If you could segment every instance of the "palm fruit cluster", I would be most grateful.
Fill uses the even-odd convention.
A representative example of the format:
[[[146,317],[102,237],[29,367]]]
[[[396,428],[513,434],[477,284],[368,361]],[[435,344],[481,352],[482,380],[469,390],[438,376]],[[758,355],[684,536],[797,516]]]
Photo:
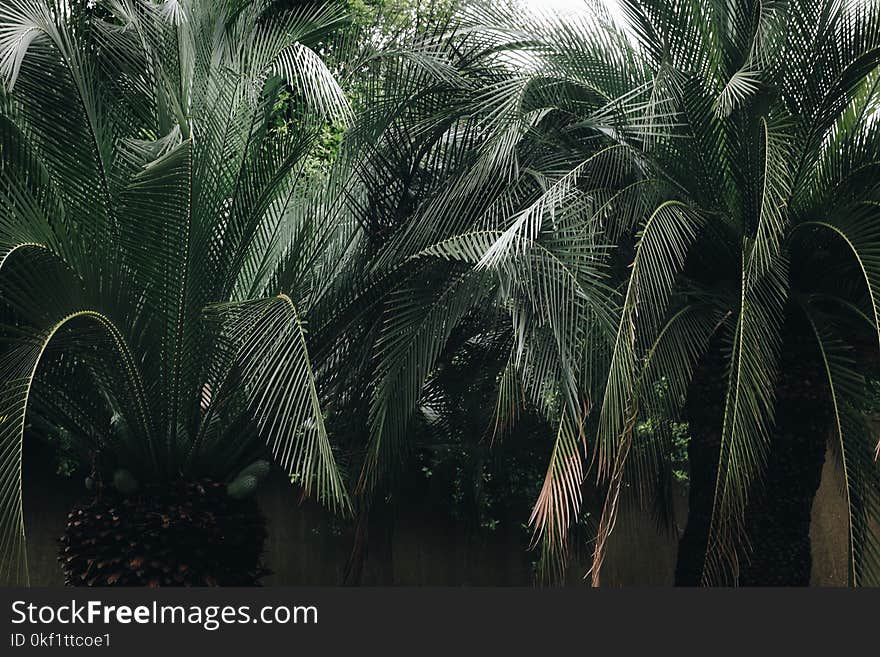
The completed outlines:
[[[229,495],[226,484],[209,480],[177,482],[140,487],[127,472],[116,472],[113,487],[97,487],[96,493],[76,505],[68,515],[66,530],[60,541],[60,560],[68,586],[255,586],[267,572],[261,561],[267,532],[264,519],[254,499],[244,496]]]

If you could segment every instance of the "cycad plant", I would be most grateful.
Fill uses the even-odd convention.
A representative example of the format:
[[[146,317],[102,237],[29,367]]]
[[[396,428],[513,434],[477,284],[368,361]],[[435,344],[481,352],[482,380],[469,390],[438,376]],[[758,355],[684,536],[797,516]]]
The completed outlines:
[[[568,239],[561,261],[597,244],[608,244],[608,283],[620,293],[611,338],[577,339],[583,320],[551,321],[555,334],[584,347],[567,354],[571,370],[593,374],[590,386],[571,380],[580,402],[567,404],[571,439],[557,444],[547,486],[535,514],[538,528],[558,547],[580,503],[585,469],[582,441],[592,453],[598,483],[608,491],[594,548],[593,581],[598,584],[606,542],[625,497],[654,500],[668,483],[673,451],[668,431],[637,431],[638,427],[669,428],[671,419],[687,420],[690,428],[690,519],[679,548],[679,584],[757,583],[804,584],[808,582],[810,512],[828,443],[839,459],[846,483],[850,583],[873,583],[879,578],[877,522],[880,487],[868,414],[879,349],[878,298],[880,106],[880,10],[875,2],[818,0],[783,2],[688,0],[623,0],[623,29],[595,2],[564,21],[516,19],[490,5],[472,11],[469,26],[490,47],[524,64],[479,98],[480,111],[495,119],[499,137],[518,142],[517,153],[553,148],[558,156],[537,168],[523,163],[510,180],[539,180],[545,190],[528,203],[494,215],[490,230],[502,231],[481,247],[467,237],[477,269],[538,250],[519,241]],[[576,308],[558,296],[546,301],[563,318],[561,307]],[[503,380],[499,398],[511,398]]]
[[[266,468],[261,463],[235,478],[268,445],[280,465],[331,508],[345,508],[348,502],[324,425],[297,306],[266,272],[277,257],[307,272],[329,233],[318,221],[289,214],[301,195],[301,170],[324,121],[345,122],[348,103],[314,47],[343,21],[336,11],[315,6],[296,12],[265,11],[269,3],[232,0],[112,0],[95,4],[44,0],[8,0],[0,9],[0,245],[0,577],[7,582],[27,581],[21,474],[22,441],[38,433],[64,437],[72,456],[84,464],[99,498],[150,490],[143,504],[170,498],[181,518],[227,517],[224,499],[214,503],[214,485],[226,483],[233,499],[246,495]],[[298,124],[279,134],[272,110],[281,94],[297,107]],[[82,582],[119,582],[119,557],[111,575],[94,576],[105,564],[84,553]],[[178,583],[163,562],[153,583]],[[138,569],[144,560],[136,555],[122,567]],[[194,583],[223,583],[213,572]],[[186,490],[200,497],[186,508]],[[80,507],[79,513],[101,513],[101,508]],[[153,528],[132,541],[148,541]]]

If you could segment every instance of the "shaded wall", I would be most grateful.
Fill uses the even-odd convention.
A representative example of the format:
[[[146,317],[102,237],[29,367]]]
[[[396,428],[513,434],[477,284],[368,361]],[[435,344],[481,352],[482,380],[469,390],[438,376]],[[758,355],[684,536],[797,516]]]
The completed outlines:
[[[79,481],[75,481],[54,474],[51,463],[30,463],[26,462],[23,486],[23,498],[26,534],[27,538],[27,556],[31,586],[63,586],[64,578],[58,561],[58,539],[63,533],[68,511],[74,500],[85,492],[84,485]]]
[[[493,532],[470,531],[432,509],[402,507],[386,523],[379,536],[374,530],[364,563],[362,583],[374,585],[528,585],[533,582],[533,553],[527,550],[526,535],[519,527],[501,526]],[[258,498],[270,528],[265,560],[274,573],[265,579],[265,585],[334,585],[341,582],[353,541],[352,532],[336,526],[321,509],[309,503],[299,504],[295,492],[280,475],[264,484]],[[32,585],[63,585],[63,578],[57,560],[57,539],[62,533],[69,504],[84,492],[82,484],[53,474],[50,463],[32,461],[26,464],[24,493],[29,565]],[[660,531],[649,515],[635,511],[623,512],[609,544],[602,580],[604,586],[645,585],[672,585],[677,548],[677,533]],[[846,513],[840,469],[830,454],[824,467],[822,481],[812,512],[811,538],[813,559],[812,584],[824,586],[846,585]],[[586,557],[572,567],[567,580],[570,585],[587,584],[583,576],[589,566]],[[686,496],[678,497],[677,522],[683,527],[686,517]]]
[[[821,482],[812,510],[810,532],[812,561],[811,586],[847,586],[848,582],[848,518],[843,471],[838,457],[829,450],[826,455]]]

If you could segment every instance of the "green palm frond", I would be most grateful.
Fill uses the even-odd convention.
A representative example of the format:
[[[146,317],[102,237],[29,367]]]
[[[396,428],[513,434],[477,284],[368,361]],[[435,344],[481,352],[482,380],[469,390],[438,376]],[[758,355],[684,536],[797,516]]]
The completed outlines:
[[[3,462],[2,514],[3,582],[25,578],[21,497],[21,445],[30,417],[35,431],[95,432],[80,450],[87,465],[89,452],[108,454],[149,481],[202,473],[224,479],[237,470],[260,438],[285,469],[300,476],[304,490],[336,510],[348,509],[348,495],[325,428],[315,373],[298,310],[280,297],[250,302],[235,297],[243,280],[255,277],[254,262],[297,257],[288,247],[270,248],[299,194],[300,173],[325,120],[348,120],[351,111],[339,84],[312,48],[346,21],[337,9],[315,5],[292,12],[267,12],[270,3],[108,1],[81,23],[65,2],[15,0],[0,8],[0,205],[0,268],[2,341],[0,352]],[[273,105],[288,87],[302,120],[283,138],[272,129]],[[206,305],[232,303],[217,333],[202,320]],[[306,230],[301,256],[307,263],[331,231]],[[262,274],[259,298],[284,292]],[[240,390],[228,396],[222,382],[238,384]]]

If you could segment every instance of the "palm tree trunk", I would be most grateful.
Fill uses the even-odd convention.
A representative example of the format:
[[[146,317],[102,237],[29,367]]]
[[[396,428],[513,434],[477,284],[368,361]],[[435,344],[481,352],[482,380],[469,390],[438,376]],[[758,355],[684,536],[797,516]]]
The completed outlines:
[[[743,555],[740,584],[748,586],[809,586],[811,569],[810,528],[812,505],[820,483],[830,422],[827,389],[817,368],[811,367],[815,362],[815,348],[806,338],[788,333],[780,372],[776,410],[776,426],[771,444],[763,487],[755,491],[746,514],[746,528],[751,548]]]
[[[740,585],[781,586],[805,586],[809,584],[811,565],[809,530],[813,500],[820,483],[830,419],[826,388],[816,364],[814,342],[788,328],[781,362],[777,393],[776,422],[764,475],[754,487],[746,516],[746,530],[750,549],[742,551]],[[675,582],[679,586],[699,586],[710,525],[721,434],[724,368],[718,349],[714,349],[696,371],[688,395],[686,415],[690,423],[691,440],[688,450],[690,473],[688,522],[680,540]]]
[[[679,541],[675,578],[675,586],[699,586],[701,578],[711,519],[716,471],[720,451],[725,368],[720,349],[715,344],[696,369],[689,389],[685,413],[689,423],[690,441],[688,448],[689,478],[689,509],[686,527]]]

